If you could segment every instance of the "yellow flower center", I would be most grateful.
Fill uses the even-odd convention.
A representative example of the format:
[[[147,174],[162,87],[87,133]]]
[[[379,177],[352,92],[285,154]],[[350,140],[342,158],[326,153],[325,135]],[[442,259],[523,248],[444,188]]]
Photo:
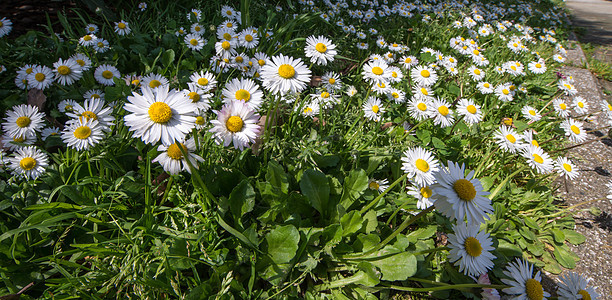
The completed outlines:
[[[578,102],[577,106],[578,104],[578,107],[583,108],[584,108],[584,103],[582,102]]]
[[[204,125],[205,123],[205,118],[201,116],[197,116],[196,119],[196,124],[199,125]]]
[[[331,78],[328,80],[329,84],[335,84],[336,80],[333,78]]]
[[[474,72],[476,75],[480,75],[481,73],[482,72],[478,69],[475,69]]]
[[[99,48],[103,48],[105,46],[103,42],[98,42],[97,45]]]
[[[156,88],[160,86],[161,84],[162,83],[158,80],[154,79],[149,82],[149,87],[152,88]]]
[[[252,40],[254,39],[252,35],[247,35],[249,34],[245,35],[245,40],[248,42],[254,41]]]
[[[449,109],[445,106],[443,105],[438,108],[438,112],[442,115],[445,116],[449,114]]]
[[[189,42],[190,44],[194,46],[198,45],[198,43],[197,39],[191,39]]]
[[[573,133],[576,134],[580,134],[581,131],[580,130],[576,125],[572,125],[570,128]]]
[[[295,75],[295,71],[294,67],[289,64],[283,64],[279,66],[278,70],[279,76],[280,76],[285,79],[290,79],[294,77]]]
[[[194,103],[199,102],[201,98],[201,96],[196,92],[190,92],[188,95],[188,96],[192,101]]]
[[[201,27],[200,26],[196,26],[195,28],[194,26],[194,30],[197,32],[201,31]]]
[[[506,138],[510,143],[514,144],[516,142],[516,138],[513,135],[509,134],[505,136],[507,137]]]
[[[250,100],[251,95],[247,90],[243,89],[238,89],[240,90],[236,91],[235,96],[237,100],[241,100],[247,102]]]
[[[423,187],[420,189],[420,193],[423,198],[430,198],[432,196],[432,192],[431,188],[427,187]]]
[[[140,84],[140,80],[136,79],[135,79],[130,83],[133,85],[138,86]]]
[[[423,88],[420,89],[420,90],[422,94],[427,96],[428,94],[428,93],[427,89],[423,87]]]
[[[469,255],[473,257],[477,257],[481,255],[482,251],[482,247],[480,243],[477,238],[471,237],[469,237],[465,239],[464,246],[467,253]]]
[[[75,138],[80,139],[84,139],[88,138],[91,134],[91,129],[87,126],[80,126],[75,130],[73,134],[74,134]]]
[[[526,280],[525,285],[527,297],[530,300],[542,300],[543,298],[543,290],[542,286],[540,282],[532,278]]]
[[[418,109],[422,111],[426,111],[427,110],[427,106],[426,104],[421,102],[421,104],[420,102],[417,106]]]
[[[322,92],[321,94],[321,98],[329,98],[330,96],[331,95],[327,92]]]
[[[25,141],[25,136],[17,136],[19,137],[14,137],[13,140],[15,142],[21,143],[21,142]]]
[[[502,92],[504,95],[507,95],[511,92],[507,89],[503,89]]]
[[[486,88],[489,88],[490,86],[490,84],[489,83],[485,83],[482,85]]]
[[[58,66],[57,72],[62,75],[67,75],[71,73],[71,69],[68,67],[63,65],[59,67]]]
[[[26,74],[31,74],[33,72],[33,68],[30,68],[26,69]]]
[[[241,63],[244,61],[243,57],[241,56],[237,56],[235,59],[236,62]]]
[[[35,73],[35,80],[39,81],[40,82],[44,81],[46,77],[45,74],[41,73],[37,73],[36,75]]]
[[[23,128],[29,126],[31,122],[31,120],[29,117],[25,116],[20,116],[22,117],[17,118],[16,123],[20,128]]]
[[[325,53],[327,50],[327,46],[325,44],[321,43],[317,43],[315,46],[315,48],[318,52],[323,53]]]
[[[398,76],[397,72],[393,72],[391,73],[392,77],[397,78]]]
[[[228,41],[224,41],[223,43],[222,41],[221,47],[225,50],[226,50],[230,49],[231,45]]]
[[[73,106],[71,105],[66,105],[65,108],[65,110],[70,111],[74,110],[73,109]]]
[[[532,139],[531,144],[537,147],[539,147],[539,143],[535,140],[533,140]]]
[[[562,164],[564,165],[562,165],[564,169],[568,172],[571,172],[572,170],[572,168],[570,164],[564,163]]]
[[[175,160],[180,160],[184,157],[183,156],[181,149],[178,147],[182,147],[187,153],[187,149],[184,144],[180,143],[175,143],[171,145],[170,145],[167,150],[167,155],[171,158]]]
[[[472,201],[475,197],[477,192],[476,191],[474,186],[469,180],[463,179],[457,179],[453,185],[453,189],[457,194],[460,199],[464,201]]]
[[[236,132],[238,132],[242,130],[244,122],[243,121],[239,116],[231,116],[226,122],[226,126],[228,130],[235,133]]]
[[[475,49],[473,52],[474,55],[479,55],[480,54],[479,50]]]
[[[155,102],[149,107],[148,112],[149,115],[151,120],[156,123],[165,123],[169,121],[171,119],[172,115],[172,111],[170,107],[166,103],[162,102]]]
[[[426,78],[430,77],[431,74],[430,73],[428,70],[423,70],[420,72],[421,76]]]
[[[265,60],[261,59],[260,60],[259,58],[258,63],[260,66],[264,66],[265,64]]]
[[[475,106],[473,105],[468,105],[466,108],[467,111],[472,114],[476,114],[477,110]]]
[[[537,154],[535,154],[535,153],[531,155],[534,157],[534,161],[540,164],[542,164],[544,162],[542,157]]]
[[[529,114],[533,116],[537,115],[535,114],[537,113],[533,110],[529,110]]]
[[[208,84],[208,82],[209,82],[207,78],[199,78],[197,82],[198,84],[203,86]]]
[[[396,99],[399,98],[400,95],[398,93],[394,92],[390,95],[392,95],[392,97]]]
[[[512,118],[504,118],[503,121],[504,124],[508,126],[512,126],[513,125],[513,121]]]
[[[611,111],[612,111],[612,105],[610,104],[608,104],[608,110]]]
[[[591,297],[589,293],[585,290],[582,290],[578,291],[578,294],[582,295],[582,299],[585,300],[591,300]]]
[[[415,163],[416,168],[421,171],[424,172],[428,172],[430,168],[428,163],[425,160],[421,159],[417,159]]]
[[[373,190],[378,190],[380,186],[376,181],[373,181],[369,183],[369,188]]]
[[[27,171],[30,170],[31,170],[36,167],[37,163],[36,160],[30,157],[26,157],[22,159],[21,160],[19,164],[22,169]]]
[[[515,71],[516,71],[516,66],[510,66],[511,69]]]
[[[385,88],[386,86],[386,84],[382,82],[377,85],[381,88]]]
[[[374,113],[378,113],[379,111],[379,106],[375,105],[372,106],[372,110]]]
[[[102,72],[102,77],[106,79],[111,79],[113,77],[113,73],[111,71],[107,70]]]
[[[307,107],[304,109],[304,113],[309,113],[313,112],[313,109],[309,107]]]
[[[535,67],[539,69],[540,68],[542,68],[542,65],[540,63],[536,63],[538,64],[535,64]]]
[[[96,114],[94,112],[90,111],[83,111],[85,112],[81,113],[81,116],[85,117],[88,120],[96,120],[98,119]]]
[[[559,106],[562,110],[566,110],[567,106],[565,103],[561,103]]]
[[[232,28],[233,27],[233,23],[228,23],[225,25],[229,28]]]
[[[118,23],[117,27],[120,29],[124,29],[126,28],[126,24],[122,22]]]
[[[413,60],[409,57],[407,57],[404,62],[407,64],[410,64],[412,61]]]
[[[372,73],[376,74],[374,75],[379,75],[379,76],[383,74],[383,69],[380,67],[373,67],[372,69]]]
[[[233,38],[232,37],[230,33],[224,33],[223,36],[224,39],[228,41],[229,41]]]
[[[91,41],[92,39],[93,38],[89,35],[87,35],[83,37],[83,40],[86,41]]]

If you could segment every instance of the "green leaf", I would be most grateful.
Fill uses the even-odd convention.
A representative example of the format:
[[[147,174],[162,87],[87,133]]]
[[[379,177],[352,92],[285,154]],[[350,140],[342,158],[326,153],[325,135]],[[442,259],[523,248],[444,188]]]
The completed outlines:
[[[358,231],[362,228],[363,222],[363,220],[358,210],[354,210],[346,214],[341,218],[340,222],[343,229],[343,236],[348,236]]]
[[[253,188],[246,179],[240,182],[232,191],[229,197],[229,201],[230,209],[233,215],[238,219],[239,219],[245,214],[251,211],[255,204],[255,192]]]
[[[429,144],[429,143],[431,139],[431,133],[427,130],[417,130],[416,133],[417,136],[420,141],[422,141],[423,144]]]
[[[376,230],[378,226],[377,216],[376,215],[376,211],[372,210],[370,210],[364,215],[364,219],[365,219],[367,223],[366,224],[365,233],[367,234],[372,232]]]
[[[524,217],[523,219],[526,225],[531,228],[535,230],[540,230],[540,226],[536,223],[536,221],[529,217]]]
[[[445,143],[443,141],[436,137],[432,137],[431,141],[432,141],[434,148],[440,150],[445,150],[447,148]]]
[[[555,241],[555,242],[559,243],[563,243],[565,240],[565,235],[562,230],[556,229],[551,229],[552,234]]]
[[[433,236],[435,233],[437,229],[437,225],[432,225],[422,228],[420,228],[414,231],[407,235],[408,240],[412,243],[417,243],[415,242],[419,239],[427,239]]]
[[[379,268],[382,274],[382,280],[394,281],[401,280],[405,280],[417,273],[417,261],[415,256],[407,252],[402,252],[373,261],[370,261],[373,265]],[[379,256],[389,255],[384,251],[378,251]]]
[[[174,61],[175,57],[175,53],[173,49],[169,49],[165,51],[162,56],[161,61],[164,67],[168,67]]]
[[[265,177],[266,179],[272,186],[277,188],[284,193],[288,193],[288,189],[289,185],[287,175],[280,164],[274,160],[270,160],[268,164],[268,168]]]
[[[561,231],[564,233],[566,240],[570,243],[574,245],[578,245],[583,243],[586,239],[583,235],[573,230],[567,229],[565,229]]]
[[[575,260],[567,250],[563,249],[563,247],[557,246],[553,252],[555,258],[562,266],[566,268],[571,269],[575,268]]]
[[[300,191],[306,196],[310,203],[321,215],[325,217],[329,215],[328,206],[330,190],[328,180],[322,172],[311,169],[307,169],[304,173],[300,181]]]
[[[279,226],[275,228],[266,235],[267,247],[267,253],[276,264],[280,264],[289,263],[295,255],[298,249],[298,245],[300,238],[298,229],[292,225],[287,225],[285,226]]]
[[[534,241],[536,238],[535,234],[530,230],[528,228],[522,227],[520,228],[519,229],[519,233],[526,239],[530,241]]]
[[[354,283],[372,287],[377,285],[380,281],[375,267],[371,263],[365,262],[361,262],[356,266],[361,270],[357,273],[353,277],[357,279]]]
[[[347,211],[355,201],[368,187],[368,177],[365,171],[361,169],[358,170],[352,170],[349,175],[345,180],[343,185],[343,189],[341,198],[340,203]]]

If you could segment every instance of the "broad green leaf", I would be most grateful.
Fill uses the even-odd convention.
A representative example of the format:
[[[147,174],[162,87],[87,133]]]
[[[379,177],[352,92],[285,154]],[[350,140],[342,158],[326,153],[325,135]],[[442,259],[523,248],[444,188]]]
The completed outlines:
[[[372,210],[370,210],[364,215],[364,219],[365,219],[367,223],[366,224],[365,233],[367,234],[372,232],[376,230],[378,226],[377,216],[376,215],[376,211]]]
[[[363,285],[368,286],[375,286],[380,282],[378,273],[375,268],[371,263],[365,262],[361,262],[356,266],[361,270],[353,276],[358,279],[354,283]]]
[[[232,191],[229,197],[229,201],[230,209],[233,215],[238,219],[244,215],[252,210],[255,204],[255,192],[253,188],[246,179],[238,184]]]
[[[563,243],[565,240],[565,235],[562,230],[556,229],[551,229],[551,232],[555,241],[555,242],[559,243]]]
[[[358,210],[354,210],[346,214],[341,218],[340,222],[343,229],[343,236],[348,236],[358,231],[362,228],[363,222],[363,220]]]
[[[519,229],[520,234],[526,239],[530,241],[534,241],[536,238],[535,234],[530,230],[528,228],[522,227]]]
[[[174,61],[175,57],[175,53],[173,49],[168,49],[163,53],[161,61],[164,67],[167,67]]]
[[[405,280],[409,277],[413,276],[417,271],[417,261],[415,256],[407,252],[400,252],[400,253],[385,257],[379,260],[369,261],[375,266],[379,268],[382,274],[382,280],[394,281],[401,280]],[[379,251],[377,255],[382,256],[389,255],[385,251]]]
[[[422,228],[420,228],[408,234],[407,237],[411,243],[415,243],[419,239],[427,239],[433,236],[435,233],[437,229],[437,225],[432,225]]]
[[[445,143],[443,141],[436,137],[432,137],[431,141],[432,141],[434,148],[440,150],[445,150],[447,147]]]
[[[300,190],[307,198],[312,206],[324,217],[329,215],[328,208],[330,189],[328,180],[324,174],[319,171],[309,169],[304,172],[300,181]]]
[[[368,177],[365,171],[361,169],[357,170],[352,170],[344,181],[341,200],[340,203],[347,211],[355,201],[368,187]]]
[[[573,230],[567,229],[563,229],[565,230],[562,230],[565,236],[566,240],[570,243],[574,245],[578,245],[583,243],[586,239],[583,235]]]
[[[531,228],[535,230],[540,230],[540,226],[538,225],[536,221],[529,217],[524,217],[523,219],[526,225]]]
[[[571,254],[560,246],[557,246],[553,252],[555,258],[562,266],[566,268],[571,269],[575,268],[575,261]]]
[[[289,185],[287,175],[280,164],[274,160],[270,160],[268,164],[268,168],[265,177],[267,182],[268,182],[274,187],[278,188],[284,193],[288,193],[288,189]]]
[[[267,247],[267,253],[276,264],[281,264],[290,262],[296,254],[300,238],[299,231],[292,225],[287,225],[285,226],[279,226],[275,228],[266,235]]]

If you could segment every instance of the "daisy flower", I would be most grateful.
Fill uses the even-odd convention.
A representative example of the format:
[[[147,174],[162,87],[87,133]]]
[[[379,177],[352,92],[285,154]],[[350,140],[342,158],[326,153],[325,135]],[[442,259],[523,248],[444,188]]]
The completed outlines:
[[[522,137],[523,141],[527,144],[530,144],[534,146],[539,147],[539,143],[537,141],[533,136],[534,132],[532,129],[528,129],[524,131]]]
[[[58,110],[63,113],[70,112],[71,112],[75,109],[73,108],[78,105],[76,101],[71,99],[64,99],[66,100],[62,100],[58,105]]]
[[[401,68],[399,68],[395,66],[390,66],[388,70],[390,75],[389,80],[394,83],[399,82],[403,79],[404,76],[400,69]]]
[[[54,68],[53,72],[55,73],[55,80],[62,85],[70,85],[76,81],[77,81],[82,77],[82,73],[80,65],[76,61],[72,59],[62,60],[64,59],[59,59],[59,61],[53,64]]]
[[[124,109],[131,114],[125,116],[125,125],[129,127],[134,133],[134,137],[140,137],[146,144],[154,144],[161,140],[163,144],[168,145],[172,144],[176,141],[184,140],[187,133],[189,133],[195,124],[195,115],[196,107],[183,92],[174,90],[169,91],[168,85],[161,87],[155,92],[147,86],[142,87],[142,95],[134,92],[132,96],[127,97],[128,103],[125,104]]]
[[[131,31],[131,30],[128,23],[122,20],[119,22],[114,22],[115,25],[114,30],[116,32],[121,36],[128,35]]]
[[[201,89],[205,91],[209,91],[213,89],[216,85],[217,81],[216,80],[215,75],[209,72],[199,71],[201,72],[197,72],[193,73],[190,77],[190,80],[195,84]]]
[[[147,3],[145,2],[141,2],[138,4],[138,8],[142,11],[145,11],[147,7]]]
[[[239,35],[239,37],[240,45],[248,49],[256,48],[258,46],[259,42],[259,37],[256,33],[255,35],[251,30],[244,29]]]
[[[213,96],[211,94],[207,94],[204,90],[200,89],[195,83],[189,82],[188,85],[188,89],[184,91],[189,99],[196,105],[198,110],[207,111],[210,107],[209,99]]]
[[[425,86],[415,85],[413,88],[412,92],[413,94],[413,98],[420,99],[424,101],[428,101],[432,100],[434,95],[435,95],[433,89],[432,91],[431,87]]]
[[[89,34],[95,34],[97,33],[99,29],[97,25],[93,24],[89,24],[85,27],[85,31]]]
[[[483,94],[490,94],[494,92],[494,90],[492,86],[489,82],[479,82],[477,85],[478,90]]]
[[[475,66],[473,66],[469,68],[469,73],[471,77],[474,81],[479,81],[483,79],[484,79],[486,73],[480,69]]]
[[[232,57],[237,55],[237,52],[235,48],[237,46],[237,42],[224,41],[220,41],[215,43],[215,48],[216,54],[222,58],[223,59],[228,59]]]
[[[252,110],[256,110],[260,108],[263,102],[263,92],[260,90],[258,85],[253,80],[249,79],[242,79],[234,78],[226,84],[222,92],[223,98],[223,103],[228,103],[234,101],[241,101],[247,104]]]
[[[556,62],[563,63],[565,60],[565,58],[561,55],[554,55],[553,58]]]
[[[319,114],[319,109],[320,109],[319,105],[316,101],[312,101],[308,103],[301,109],[301,114],[308,117],[313,117]]]
[[[558,116],[562,117],[563,118],[569,117],[570,111],[568,106],[564,101],[563,99],[555,99],[553,102],[553,107]]]
[[[528,160],[528,164],[539,173],[542,174],[550,173],[553,169],[553,161],[547,153],[545,153],[541,147],[535,146],[530,144],[522,149],[522,155]]]
[[[227,5],[224,5],[221,9],[221,15],[225,18],[229,19],[233,19],[236,18],[236,11],[231,7]]]
[[[404,103],[406,100],[405,92],[395,88],[390,88],[386,94],[388,99],[396,103]]]
[[[407,70],[418,64],[418,60],[415,56],[411,56],[405,56],[400,59],[400,65],[406,69]]]
[[[496,96],[501,100],[505,102],[512,101],[513,99],[514,94],[511,90],[510,88],[510,84],[505,83],[507,84],[500,84],[500,85],[496,87],[495,92]]]
[[[432,102],[431,116],[434,120],[434,124],[442,127],[442,128],[450,126],[453,124],[454,120],[452,113],[449,108],[450,106],[446,101],[436,98]]]
[[[68,122],[62,133],[61,137],[68,147],[78,150],[87,150],[100,142],[103,137],[103,132],[98,122],[93,119],[87,120],[83,119],[72,122]]]
[[[533,276],[533,265],[521,258],[517,258],[515,262],[510,262],[503,273],[512,279],[501,279],[502,282],[512,287],[503,289],[503,292],[514,296],[515,299],[546,299],[546,297],[550,297],[550,294],[543,290],[541,283],[541,276],[539,271]]]
[[[436,71],[432,68],[428,66],[418,66],[411,70],[411,77],[413,81],[419,85],[426,86],[431,86],[435,84],[438,78]]]
[[[479,223],[490,218],[486,215],[493,212],[494,210],[491,204],[491,200],[486,197],[489,193],[483,190],[482,184],[478,179],[474,178],[474,170],[465,177],[465,167],[454,162],[448,161],[448,168],[444,168],[435,174],[435,180],[438,182],[431,187],[436,196],[436,200],[434,204],[437,210],[445,216],[452,220],[456,219],[462,223],[466,218],[468,224],[472,224]]]
[[[565,135],[569,138],[570,142],[579,143],[583,142],[587,137],[587,133],[583,128],[581,122],[574,120],[570,118],[561,123],[560,126],[565,131]]]
[[[482,111],[480,110],[480,106],[474,103],[473,100],[467,99],[460,99],[459,103],[456,110],[459,115],[463,116],[466,123],[471,124],[476,124],[482,120]]]
[[[578,96],[573,99],[573,105],[576,112],[581,115],[588,113],[588,104],[584,98],[579,96]]]
[[[260,116],[244,102],[240,101],[234,101],[224,105],[220,111],[214,111],[217,115],[217,120],[210,120],[214,127],[210,130],[214,135],[215,139],[218,144],[222,143],[226,148],[232,142],[235,149],[243,150],[245,147],[249,147],[249,144],[253,143],[260,133],[260,126],[257,124]]]
[[[378,59],[367,63],[363,66],[363,70],[362,74],[363,74],[365,80],[371,84],[375,84],[383,82],[388,82],[390,75],[388,71],[387,72],[388,67],[387,63],[383,59]]]
[[[89,90],[83,94],[83,97],[85,100],[90,99],[96,99],[105,100],[105,94],[102,90],[96,89],[92,89],[90,90]]]
[[[115,84],[113,80],[114,77],[121,78],[121,75],[119,71],[113,66],[107,64],[103,64],[96,68],[95,72],[94,73],[94,79],[101,84],[108,86],[112,86]]]
[[[8,34],[9,34],[12,29],[12,22],[8,19],[4,17],[1,19],[0,20],[0,37],[2,37]]]
[[[109,42],[101,38],[98,38],[94,44],[92,45],[95,51],[101,53],[103,53],[110,49],[109,44]]]
[[[392,86],[388,83],[382,82],[374,84],[373,84],[371,88],[375,92],[379,95],[386,94],[389,90],[391,87]]]
[[[408,177],[421,186],[426,186],[434,183],[435,179],[434,174],[439,171],[438,162],[433,156],[431,152],[420,147],[416,147],[414,148],[410,148],[404,152],[404,156],[400,159],[403,161],[401,170],[408,174]]]
[[[318,65],[327,65],[328,62],[332,62],[334,60],[334,56],[337,54],[336,45],[332,43],[329,39],[323,36],[313,37],[315,36],[309,36],[306,40],[306,45],[304,50],[306,57],[309,57],[311,62]]]
[[[176,142],[168,146],[162,144],[158,146],[157,151],[161,152],[156,158],[152,160],[153,163],[158,162],[160,163],[165,171],[170,174],[175,175],[185,170],[192,173],[180,148],[181,146],[187,154],[187,158],[193,167],[197,169],[198,167],[198,162],[202,162],[205,160],[198,155],[193,153],[196,149],[194,138],[193,137],[183,142]]]
[[[45,115],[44,112],[39,112],[38,107],[23,104],[12,107],[11,111],[7,111],[7,115],[4,120],[6,121],[2,125],[5,132],[12,136],[18,136],[34,134],[36,131],[40,131],[44,123],[43,119]]]
[[[82,72],[84,72],[90,69],[92,64],[91,60],[84,54],[80,53],[76,53],[70,58],[73,60],[80,66]]]
[[[371,96],[367,100],[363,105],[362,108],[364,111],[365,117],[370,120],[377,122],[380,121],[382,115],[385,111],[384,107],[383,107],[381,102],[380,99]]]
[[[547,69],[545,65],[543,60],[539,60],[541,61],[534,61],[529,63],[528,66],[529,71],[535,74],[541,74],[545,73]]]
[[[431,102],[427,99],[421,99],[413,96],[411,100],[409,101],[408,106],[408,111],[411,117],[419,121],[421,121],[430,118],[430,110]]]
[[[564,95],[569,95],[571,96],[576,95],[578,91],[577,90],[575,86],[568,80],[567,79],[563,79],[558,82],[558,88],[566,94]]]
[[[13,157],[10,157],[9,160],[14,174],[18,176],[23,176],[26,180],[31,179],[35,179],[44,173],[45,169],[48,165],[48,156],[43,152],[39,150],[33,146],[29,146],[17,150]]]
[[[238,36],[234,29],[232,28],[220,27],[218,28],[217,29],[216,36],[219,41],[223,41],[223,40],[231,42],[238,37]]]
[[[113,124],[113,122],[115,119],[112,115],[112,111],[111,107],[106,107],[103,99],[97,98],[92,98],[85,100],[83,106],[77,104],[73,107],[72,112],[67,112],[67,115],[72,118],[77,119],[83,122],[90,120],[96,120],[99,124],[100,128],[104,131],[108,131]]]
[[[193,33],[185,36],[184,41],[188,48],[192,50],[193,51],[197,51],[201,50],[204,46],[205,45],[205,41],[200,35],[194,34]]]
[[[368,188],[372,190],[375,190],[381,193],[385,191],[389,186],[389,182],[387,179],[377,180],[373,178],[371,179],[370,179],[368,184]]]
[[[496,131],[495,131],[494,135],[496,142],[502,149],[507,151],[511,153],[515,153],[519,150],[524,146],[522,142],[522,136],[516,133],[516,131],[512,128],[503,125]]]
[[[563,176],[570,180],[572,180],[578,176],[579,175],[575,165],[568,158],[564,157],[558,157],[556,161],[554,166],[560,176]]]
[[[152,73],[145,76],[141,79],[141,83],[143,86],[147,86],[153,90],[155,91],[160,87],[161,87],[169,85],[169,80],[161,75],[159,74]]]
[[[333,72],[326,72],[321,78],[324,88],[331,91],[337,91],[341,89],[342,88],[342,84],[340,78],[340,77],[337,73]]]
[[[479,231],[480,224],[472,224],[468,225],[463,222],[458,222],[453,228],[454,234],[448,234],[449,249],[449,261],[454,263],[455,266],[459,266],[459,272],[463,272],[465,275],[476,276],[487,273],[494,265],[493,261],[496,257],[490,252],[494,250],[492,244],[492,240],[489,234],[484,231]]]
[[[79,44],[86,47],[89,46],[94,46],[92,45],[96,42],[97,38],[95,35],[91,34],[87,34],[79,39]]]
[[[433,205],[435,201],[435,197],[433,197],[433,192],[430,186],[425,186],[413,185],[408,188],[407,193],[417,199],[417,208],[422,210],[426,209],[432,205]]]
[[[272,93],[282,95],[289,92],[298,93],[302,91],[307,87],[307,83],[311,81],[311,72],[299,58],[295,59],[291,57],[280,54],[279,56],[275,56],[261,68],[261,75],[263,82],[263,86]]]
[[[9,150],[14,151],[23,147],[24,146],[21,144],[30,145],[34,144],[37,140],[36,134],[29,134],[18,136],[9,135],[9,134],[5,132],[2,137],[2,144],[4,148]]]
[[[46,141],[49,137],[54,136],[58,136],[60,133],[60,129],[56,127],[46,127],[48,128],[44,128],[41,133],[41,139],[44,141]]]
[[[524,117],[530,121],[535,122],[540,120],[541,118],[541,116],[538,111],[534,108],[530,106],[524,106],[521,111]]]
[[[557,294],[558,294],[560,300],[573,300],[581,298],[582,299],[598,299],[600,295],[597,292],[595,287],[588,287],[589,282],[592,279],[587,279],[581,275],[574,272],[569,271],[564,275],[560,276],[561,280],[558,286]]]
[[[32,73],[29,74],[27,79],[28,81],[28,87],[35,88],[41,90],[43,90],[50,86],[53,82],[53,76],[52,69],[48,67],[44,66],[34,66]]]

